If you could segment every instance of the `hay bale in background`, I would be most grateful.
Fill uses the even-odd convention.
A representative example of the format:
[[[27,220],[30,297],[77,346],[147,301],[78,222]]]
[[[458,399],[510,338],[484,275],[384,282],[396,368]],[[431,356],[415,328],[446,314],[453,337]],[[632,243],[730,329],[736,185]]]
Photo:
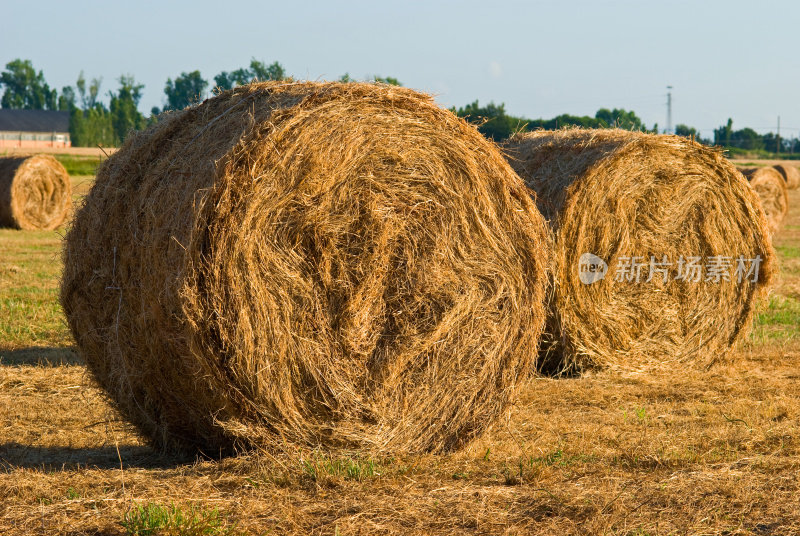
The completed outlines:
[[[787,183],[777,169],[770,167],[762,167],[760,168],[740,168],[741,172],[750,183],[760,199],[761,206],[765,213],[771,236],[778,232],[788,211],[788,196]]]
[[[0,227],[10,227],[27,230],[50,230],[58,228],[68,217],[71,211],[71,185],[69,177],[63,166],[54,157],[47,155],[13,156],[0,157]]]
[[[124,414],[159,445],[198,448],[211,455],[244,447],[292,444],[387,451],[441,451],[459,448],[484,430],[508,407],[518,386],[533,367],[543,323],[548,256],[546,226],[524,186],[495,147],[468,124],[436,106],[430,97],[407,89],[372,84],[262,83],[236,88],[190,109],[166,115],[155,127],[134,136],[100,168],[96,182],[66,239],[61,300],[75,339],[90,368]]]
[[[785,182],[787,189],[795,189],[800,187],[800,170],[795,166],[791,164],[778,164],[773,166],[781,175]]]
[[[544,369],[551,371],[610,366],[630,370],[641,370],[677,362],[709,363],[748,332],[754,303],[772,278],[775,262],[764,215],[754,192],[736,169],[718,152],[681,137],[653,135],[616,130],[569,130],[517,134],[504,145],[511,164],[535,192],[541,210],[552,225],[555,259],[554,278],[543,363]],[[761,258],[758,282],[737,282],[734,273],[739,255],[746,259]],[[725,258],[730,258],[729,281],[705,281],[709,260],[723,267]],[[702,263],[700,283],[678,278],[678,269],[694,278],[696,269],[686,267]],[[747,267],[758,263],[741,261]],[[689,257],[701,257],[691,264]]]

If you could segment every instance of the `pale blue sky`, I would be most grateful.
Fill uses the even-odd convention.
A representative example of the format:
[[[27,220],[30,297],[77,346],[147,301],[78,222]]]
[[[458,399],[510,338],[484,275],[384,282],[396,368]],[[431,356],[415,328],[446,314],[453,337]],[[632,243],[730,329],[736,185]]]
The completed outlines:
[[[688,1],[658,2],[634,1],[506,1],[346,2],[221,0],[112,2],[48,0],[0,0],[0,65],[17,58],[29,59],[57,89],[74,82],[82,69],[87,78],[103,76],[103,93],[116,88],[119,74],[130,73],[145,86],[141,110],[162,105],[165,79],[197,68],[210,82],[218,72],[247,66],[252,56],[268,63],[279,60],[295,78],[334,79],[346,72],[357,79],[374,75],[395,76],[407,86],[437,94],[440,104],[461,106],[474,100],[504,102],[509,113],[535,118],[567,113],[592,115],[601,107],[634,109],[648,124],[666,125],[666,85],[673,85],[673,124],[686,123],[703,130],[704,137],[732,116],[736,128],[748,126],[764,131],[773,129],[779,114],[783,136],[800,135],[800,37],[800,2]]]

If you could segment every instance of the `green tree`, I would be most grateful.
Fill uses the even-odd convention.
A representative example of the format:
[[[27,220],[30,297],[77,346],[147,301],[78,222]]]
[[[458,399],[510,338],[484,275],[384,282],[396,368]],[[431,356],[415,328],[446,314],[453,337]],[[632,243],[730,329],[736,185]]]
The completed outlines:
[[[386,84],[396,86],[400,86],[404,85],[396,78],[392,77],[386,77],[374,76],[373,79],[374,82]]]
[[[83,75],[83,71],[81,71],[77,80],[76,85],[81,102],[82,108],[85,112],[94,108],[96,104],[102,82],[102,78],[93,78],[87,89],[86,80]]]
[[[208,81],[202,78],[201,73],[197,70],[188,73],[183,72],[173,80],[169,77],[165,85],[164,92],[167,98],[167,103],[164,110],[179,110],[185,108],[198,101],[202,96],[208,86]]]
[[[772,152],[791,152],[792,146],[791,141],[783,138],[779,138],[775,133],[770,132],[761,136],[762,143],[765,150]]]
[[[763,139],[757,132],[750,128],[745,128],[734,132],[733,133],[731,139],[732,146],[749,150],[760,150],[765,148]]]
[[[137,84],[132,75],[123,75],[118,79],[120,86],[116,93],[109,92],[110,100],[110,104],[109,109],[115,137],[118,142],[123,142],[130,131],[144,128],[148,124],[143,115],[138,110],[138,105],[142,95],[141,91],[145,87],[141,84]]]
[[[698,131],[693,127],[688,126],[684,124],[678,124],[675,128],[675,133],[676,135],[694,139],[700,142],[700,136]]]
[[[68,86],[63,88],[60,103],[65,105],[70,112],[70,137],[73,146],[82,147],[90,147],[103,146],[112,147],[118,144],[119,140],[115,134],[112,116],[108,109],[98,99],[103,78],[94,78],[88,83],[81,70],[75,85],[77,92]]]
[[[729,118],[726,125],[720,127],[714,130],[714,144],[724,146],[731,146],[732,135],[733,131],[732,126],[732,120],[733,119]]]
[[[372,77],[371,82],[379,83],[384,84],[403,87],[403,85],[397,78],[388,76],[389,77],[384,77],[376,75]],[[350,73],[346,73],[340,77],[339,77],[338,81],[344,83],[348,83],[359,82],[348,74]]]
[[[231,72],[224,71],[216,75],[214,79],[216,86],[220,90],[228,90],[240,85],[244,85],[250,82],[252,79],[249,69],[241,68]]]
[[[74,89],[70,85],[63,88],[58,102],[62,110],[70,111],[69,131],[72,145],[77,147],[116,146],[119,141],[115,135],[112,117],[109,111],[98,99],[100,89],[102,82],[102,78],[95,78],[88,84],[81,70]]]
[[[588,128],[603,128],[604,124],[597,119],[589,116],[576,116],[568,114],[562,114],[549,120],[541,119],[528,121],[528,130],[539,129],[554,130],[569,126]]]
[[[76,108],[76,97],[74,89],[70,86],[66,86],[62,88],[61,94],[58,98],[58,109],[61,111],[71,111]]]
[[[647,129],[641,119],[632,111],[627,111],[623,109],[617,109],[609,110],[606,108],[600,108],[594,116],[600,123],[602,128],[608,128],[612,127],[630,130],[646,131]]]
[[[265,81],[282,80],[287,78],[285,69],[277,60],[268,66],[252,57],[249,68],[240,68],[231,72],[223,71],[216,75],[214,79],[217,88],[221,90],[226,90],[249,83],[254,80]]]
[[[0,104],[4,108],[29,109],[43,109],[54,110],[58,109],[57,90],[51,89],[45,80],[42,71],[36,72],[30,60],[16,59],[6,64],[5,69],[0,75],[0,83],[5,89]]]
[[[86,147],[92,147],[101,146],[112,147],[118,144],[111,115],[99,102],[95,107],[88,110],[82,110],[77,108],[73,109],[70,118],[70,136],[73,146]]]
[[[262,62],[258,61],[254,57],[251,61],[249,70],[252,75],[252,78],[261,81],[277,81],[287,79],[284,67],[280,63],[276,61],[267,66]]]
[[[497,105],[493,102],[481,107],[478,100],[476,101],[458,109],[451,109],[457,115],[477,125],[480,132],[486,136],[498,141],[507,138],[515,132],[524,128],[528,121],[524,118],[520,118],[507,115],[504,104]]]
[[[739,130],[734,130],[732,119],[729,118],[727,124],[714,130],[714,143],[725,147],[738,148],[748,150],[764,150],[766,146],[765,138],[752,129],[747,127]],[[771,140],[772,149],[776,148],[776,142],[767,137],[766,141],[768,144]]]

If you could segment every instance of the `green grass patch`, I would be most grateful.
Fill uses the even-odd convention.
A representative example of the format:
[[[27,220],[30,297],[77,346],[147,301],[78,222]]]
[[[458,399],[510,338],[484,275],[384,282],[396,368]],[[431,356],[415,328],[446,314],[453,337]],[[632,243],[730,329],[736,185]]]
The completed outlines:
[[[747,158],[773,160],[795,160],[800,159],[800,153],[778,153],[772,152],[762,149],[746,149],[726,146],[722,149],[731,157],[745,159]]]
[[[65,168],[69,175],[95,175],[98,166],[106,157],[71,155],[53,155]]]
[[[800,300],[787,296],[773,295],[765,308],[756,315],[752,338],[758,341],[783,341],[796,339],[798,334],[798,326],[800,326]]]
[[[72,342],[59,301],[58,290],[62,267],[61,258],[61,237],[57,231],[37,232],[2,229],[0,233],[0,326],[0,350],[31,347],[57,347],[70,346]]]
[[[783,258],[800,258],[800,247],[796,246],[776,246],[775,248],[777,253]]]
[[[172,536],[211,536],[236,534],[234,526],[226,526],[224,518],[216,508],[210,509],[201,508],[193,505],[185,509],[174,505],[165,505],[154,503],[148,503],[143,505],[135,505],[125,514],[121,524],[129,536],[167,535]]]
[[[315,456],[301,461],[301,466],[303,473],[313,481],[318,481],[324,478],[331,477],[343,478],[347,480],[352,480],[361,481],[380,476],[378,465],[373,459],[365,459],[345,457],[346,458],[330,458]]]
[[[58,293],[57,289],[42,290],[34,287],[19,289],[13,289],[10,293],[6,290],[0,300],[0,347],[15,348],[34,346],[67,346],[71,344],[72,340],[64,318],[63,312],[58,301]]]

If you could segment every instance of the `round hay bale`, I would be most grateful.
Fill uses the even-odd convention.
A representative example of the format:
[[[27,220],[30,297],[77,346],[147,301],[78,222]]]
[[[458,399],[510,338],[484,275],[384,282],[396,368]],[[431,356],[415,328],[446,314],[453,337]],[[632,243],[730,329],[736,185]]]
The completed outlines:
[[[800,185],[800,170],[798,170],[796,166],[789,164],[776,164],[774,167],[781,175],[785,182],[788,189],[797,189]]]
[[[629,371],[647,370],[678,362],[708,364],[748,332],[754,303],[773,277],[775,262],[764,215],[757,197],[739,172],[717,151],[678,136],[663,136],[617,130],[572,130],[517,134],[504,145],[511,163],[537,196],[538,205],[551,224],[554,256],[554,280],[542,359],[543,371],[555,372],[608,366]],[[755,283],[745,270],[741,284],[736,274],[740,256],[743,269],[760,268]]]
[[[54,157],[47,155],[13,156],[0,157],[0,226],[29,230],[52,230],[58,228],[68,217],[71,211],[71,182],[65,169]]]
[[[762,209],[765,213],[770,234],[774,236],[780,229],[788,211],[788,196],[787,183],[777,169],[770,167],[761,167],[759,168],[744,168],[740,170],[757,194],[760,200]]]
[[[200,105],[164,116],[156,126],[133,136],[99,169],[97,180],[66,239],[61,300],[77,344],[94,376],[130,420],[160,446],[199,449],[209,454],[288,444],[392,452],[443,451],[459,448],[486,429],[504,411],[533,366],[543,324],[548,255],[546,225],[526,189],[498,150],[471,126],[435,105],[431,97],[411,90],[373,84],[303,83],[256,83],[222,93]]]

